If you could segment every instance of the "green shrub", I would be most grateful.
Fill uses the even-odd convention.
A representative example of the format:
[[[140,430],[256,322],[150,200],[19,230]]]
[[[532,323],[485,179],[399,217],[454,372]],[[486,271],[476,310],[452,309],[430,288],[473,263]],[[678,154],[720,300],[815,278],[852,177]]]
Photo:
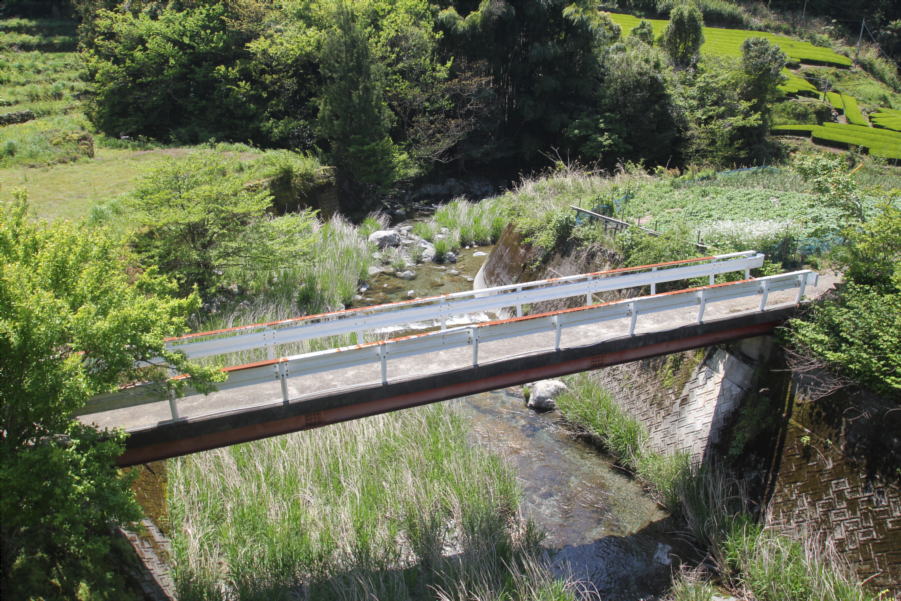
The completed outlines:
[[[804,98],[788,99],[774,104],[772,108],[772,119],[774,125],[788,125],[805,124],[816,125],[831,119],[831,108],[825,103],[817,100]]]

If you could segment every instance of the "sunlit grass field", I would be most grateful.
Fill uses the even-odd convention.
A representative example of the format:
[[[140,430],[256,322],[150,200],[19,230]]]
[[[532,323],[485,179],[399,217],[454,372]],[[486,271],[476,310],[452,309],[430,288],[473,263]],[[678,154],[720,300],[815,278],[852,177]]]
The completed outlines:
[[[435,405],[184,457],[170,462],[169,494],[175,577],[179,598],[187,601],[229,598],[270,600],[291,599],[468,600],[574,600],[575,585],[554,578],[541,560],[540,534],[519,512],[520,495],[514,472],[496,456],[469,443],[465,423],[452,409]]]

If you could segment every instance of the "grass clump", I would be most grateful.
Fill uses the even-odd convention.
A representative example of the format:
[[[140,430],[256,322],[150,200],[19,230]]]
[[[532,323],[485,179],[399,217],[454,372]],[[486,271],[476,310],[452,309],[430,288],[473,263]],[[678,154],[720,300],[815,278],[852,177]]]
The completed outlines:
[[[808,535],[796,540],[780,534],[774,530],[737,518],[722,542],[729,568],[734,576],[737,588],[752,594],[754,598],[769,601],[868,601],[877,599],[851,577],[844,562],[833,546]]]
[[[180,458],[170,463],[170,511],[173,527],[174,575],[180,599],[187,601],[224,598],[249,599],[574,599],[570,585],[555,582],[539,559],[539,534],[519,513],[519,493],[513,472],[498,458],[468,444],[463,420],[448,408],[430,406]]]
[[[505,224],[505,219],[497,203],[488,201],[474,203],[461,199],[456,199],[439,208],[434,215],[434,222],[440,227],[447,228],[454,236],[459,235],[459,244],[464,246],[492,244],[498,239]]]
[[[624,467],[631,471],[650,488],[660,502],[672,511],[678,511],[677,494],[680,479],[686,474],[689,463],[687,455],[662,456],[650,450],[648,432],[641,423],[628,416],[615,402],[610,394],[591,379],[588,374],[582,373],[568,380],[569,390],[557,399],[557,406],[567,419],[583,428],[599,441],[604,448]]]

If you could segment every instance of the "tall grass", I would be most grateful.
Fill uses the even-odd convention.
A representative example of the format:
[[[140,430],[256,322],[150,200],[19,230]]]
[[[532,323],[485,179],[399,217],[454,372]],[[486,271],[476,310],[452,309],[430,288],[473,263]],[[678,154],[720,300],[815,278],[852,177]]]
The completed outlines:
[[[299,279],[301,285],[296,301],[306,312],[311,313],[337,309],[350,303],[356,293],[359,283],[368,277],[368,269],[372,263],[372,249],[367,240],[358,229],[340,215],[335,215],[319,229],[313,247],[317,256],[309,263],[299,269]]]
[[[734,574],[736,587],[758,599],[769,601],[874,601],[877,597],[867,592],[854,578],[846,562],[829,541],[807,533],[791,538],[780,534],[773,529],[759,526],[743,520],[735,520],[732,529],[721,545],[726,549],[730,567]]]
[[[419,599],[573,599],[572,586],[555,582],[540,559],[539,534],[519,513],[519,492],[513,472],[497,457],[469,444],[464,423],[452,409],[432,406],[199,454],[175,460],[170,465],[170,513],[173,526],[174,575],[180,599],[187,601],[211,599],[365,599],[396,600]]]
[[[658,501],[674,512],[679,511],[678,494],[680,482],[690,471],[690,462],[688,456],[682,453],[671,456],[665,456],[655,453],[650,449],[648,432],[641,423],[627,415],[615,402],[609,392],[600,387],[588,374],[582,373],[567,380],[569,390],[556,400],[558,408],[569,421],[580,426],[598,441],[624,467],[631,471],[650,488]]]
[[[753,506],[745,484],[731,476],[723,466],[712,464],[699,465],[690,461],[687,455],[665,456],[655,453],[648,448],[648,436],[645,428],[622,412],[608,393],[583,373],[569,381],[570,390],[556,401],[567,420],[580,425],[602,442],[603,446],[640,479],[656,491],[661,501],[681,520],[692,537],[711,558],[725,584],[736,591],[764,601],[868,601],[876,599],[862,588],[828,539],[804,532],[788,537],[771,528],[760,525],[752,518]],[[674,583],[672,594],[676,601],[710,600],[714,588],[695,573],[681,575]]]
[[[456,199],[436,210],[433,220],[439,227],[447,228],[453,237],[463,246],[491,244],[497,240],[506,224],[502,210],[498,203],[491,200],[474,203],[469,202],[463,199]]]

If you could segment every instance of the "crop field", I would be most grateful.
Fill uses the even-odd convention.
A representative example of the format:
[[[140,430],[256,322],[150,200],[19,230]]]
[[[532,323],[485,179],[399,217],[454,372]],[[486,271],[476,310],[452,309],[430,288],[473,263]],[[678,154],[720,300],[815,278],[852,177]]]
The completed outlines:
[[[890,109],[881,109],[881,110],[870,115],[870,119],[875,126],[886,129],[901,132],[901,111]]]
[[[779,46],[792,61],[804,63],[835,65],[848,68],[852,63],[851,59],[839,54],[828,48],[819,47],[806,42],[766,32],[746,30],[705,27],[704,32],[705,41],[701,49],[702,53],[724,56],[741,57],[741,44],[747,39],[753,37],[762,37]],[[643,20],[631,15],[616,13],[609,13],[610,18],[621,27],[624,32],[629,32]],[[662,34],[668,22],[667,20],[644,19],[652,25],[655,37]]]
[[[816,143],[844,148],[855,146],[868,149],[870,155],[888,159],[901,160],[901,133],[887,129],[875,128],[849,124],[831,123],[826,123],[822,125],[790,125],[774,127],[774,132],[789,135],[810,135],[811,139]]]
[[[74,52],[75,38],[74,26],[71,22],[46,20],[9,19],[0,21],[0,114],[31,111],[36,119],[0,128],[0,167],[33,166],[69,162],[93,155],[93,140],[88,131],[88,125],[83,115],[79,98],[87,86],[80,78],[80,57]]]
[[[796,75],[786,68],[783,72],[786,77],[786,81],[778,87],[785,95],[792,95],[815,96],[820,93],[815,86],[805,79]]]
[[[843,113],[850,124],[868,127],[870,123],[860,110],[856,99],[852,96],[834,92],[829,92],[824,95],[824,100]]]

